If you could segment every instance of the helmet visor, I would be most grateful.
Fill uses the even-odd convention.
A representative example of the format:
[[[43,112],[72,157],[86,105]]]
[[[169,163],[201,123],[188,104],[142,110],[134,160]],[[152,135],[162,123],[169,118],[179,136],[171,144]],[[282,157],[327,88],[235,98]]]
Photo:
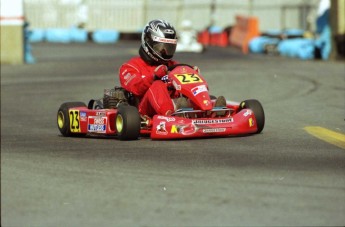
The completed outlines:
[[[153,42],[152,49],[160,56],[164,59],[167,60],[171,59],[176,51],[177,39],[170,39],[153,36]]]

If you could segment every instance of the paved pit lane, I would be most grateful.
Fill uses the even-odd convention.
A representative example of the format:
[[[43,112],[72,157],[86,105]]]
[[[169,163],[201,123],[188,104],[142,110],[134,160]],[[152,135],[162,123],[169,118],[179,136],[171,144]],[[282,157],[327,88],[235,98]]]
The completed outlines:
[[[1,226],[236,226],[306,226],[345,225],[345,149],[311,135],[304,129],[318,127],[335,133],[341,137],[345,135],[345,95],[345,62],[313,61],[304,61],[276,56],[252,55],[242,55],[236,48],[209,48],[203,55],[176,53],[176,60],[199,66],[209,85],[212,95],[224,95],[228,100],[240,101],[253,98],[262,102],[266,116],[266,126],[261,134],[243,137],[180,140],[176,141],[153,141],[148,138],[132,141],[119,141],[113,138],[65,138],[60,135],[56,123],[56,113],[61,103],[68,101],[82,101],[87,103],[89,99],[102,97],[103,89],[118,85],[117,72],[119,65],[137,52],[139,42],[122,41],[114,45],[80,44],[33,44],[33,53],[37,60],[37,64],[17,66],[1,65]]]

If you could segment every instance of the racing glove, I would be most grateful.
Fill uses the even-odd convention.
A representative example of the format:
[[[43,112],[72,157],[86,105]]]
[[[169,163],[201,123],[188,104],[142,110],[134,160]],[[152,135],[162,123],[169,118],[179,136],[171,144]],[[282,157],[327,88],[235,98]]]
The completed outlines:
[[[160,65],[156,67],[154,71],[154,77],[158,78],[160,79],[166,75],[167,75],[168,71],[168,69],[166,65]]]
[[[166,83],[170,82],[169,81],[169,79],[168,75],[166,75],[162,77],[161,80]]]
[[[200,70],[198,66],[194,66],[193,69],[199,74],[200,74]]]

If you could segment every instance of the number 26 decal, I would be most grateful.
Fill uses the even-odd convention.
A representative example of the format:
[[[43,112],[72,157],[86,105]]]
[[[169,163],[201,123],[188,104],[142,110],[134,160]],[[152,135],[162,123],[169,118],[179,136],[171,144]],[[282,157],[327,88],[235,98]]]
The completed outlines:
[[[69,111],[70,127],[70,131],[73,132],[78,132],[82,131],[80,129],[79,110],[71,110]]]

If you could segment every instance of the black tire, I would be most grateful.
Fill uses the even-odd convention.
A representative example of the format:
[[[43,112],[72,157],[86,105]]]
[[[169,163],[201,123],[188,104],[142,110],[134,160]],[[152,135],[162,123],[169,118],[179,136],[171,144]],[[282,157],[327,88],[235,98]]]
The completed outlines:
[[[258,100],[252,99],[250,100],[246,100],[241,102],[240,105],[240,110],[245,109],[247,108],[252,110],[254,113],[257,123],[258,131],[255,133],[261,133],[262,129],[263,130],[265,123],[265,116],[263,108],[261,104]]]
[[[134,140],[138,139],[140,135],[141,123],[140,116],[138,110],[133,106],[123,105],[118,106],[118,110],[115,121],[115,126],[119,140]]]
[[[70,128],[70,124],[69,109],[75,107],[87,107],[85,103],[81,102],[66,102],[61,105],[57,113],[57,125],[61,134],[66,137],[77,136],[84,136],[87,134],[83,133],[75,133],[71,132]]]

